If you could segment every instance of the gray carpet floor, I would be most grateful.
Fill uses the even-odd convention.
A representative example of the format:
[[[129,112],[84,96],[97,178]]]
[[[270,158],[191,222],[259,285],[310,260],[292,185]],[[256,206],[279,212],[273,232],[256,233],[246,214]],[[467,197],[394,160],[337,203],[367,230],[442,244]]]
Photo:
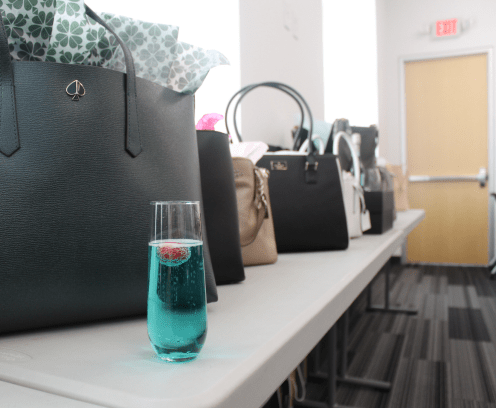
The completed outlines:
[[[413,315],[366,312],[366,296],[363,292],[350,308],[350,324],[348,354],[348,375],[392,382],[392,389],[388,392],[362,387],[340,384],[337,388],[337,402],[341,405],[360,408],[496,408],[496,280],[490,280],[488,268],[404,265],[396,264],[391,269],[390,305],[417,309],[419,314]],[[373,295],[373,304],[382,304],[384,297],[384,273],[380,272],[372,283]],[[307,395],[310,400],[325,401],[326,391],[324,384],[308,382]],[[273,397],[265,408],[278,407],[277,401]],[[325,348],[321,348],[321,365],[325,367]],[[338,324],[338,348],[340,345],[341,328]]]
[[[363,293],[352,306],[348,354],[350,375],[394,382],[392,390],[387,392],[347,385],[339,385],[337,391],[337,402],[342,405],[367,408],[496,408],[496,281],[489,280],[487,268],[396,265],[392,268],[391,305],[418,309],[418,314],[413,316],[372,312],[365,312],[366,299]],[[384,277],[381,272],[373,283],[373,303],[382,303],[384,294]],[[308,384],[309,398],[324,401],[325,390],[322,385]]]

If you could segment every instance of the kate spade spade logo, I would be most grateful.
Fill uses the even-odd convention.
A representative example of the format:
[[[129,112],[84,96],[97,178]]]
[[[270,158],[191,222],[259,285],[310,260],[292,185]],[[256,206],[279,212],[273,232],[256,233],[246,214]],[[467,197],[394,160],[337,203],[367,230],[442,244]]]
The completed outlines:
[[[80,81],[76,80],[67,85],[66,92],[69,96],[73,96],[72,100],[75,101],[79,101],[80,97],[84,96],[85,94],[85,89],[83,85]]]

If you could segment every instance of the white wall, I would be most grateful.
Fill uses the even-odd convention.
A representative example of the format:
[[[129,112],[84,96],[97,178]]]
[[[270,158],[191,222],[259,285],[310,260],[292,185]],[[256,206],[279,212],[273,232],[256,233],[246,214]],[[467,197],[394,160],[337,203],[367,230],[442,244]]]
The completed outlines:
[[[323,42],[324,48],[325,120],[331,123],[338,118],[348,118],[352,126],[367,126],[378,123],[377,56],[376,17],[376,7],[375,0],[355,0],[339,1],[323,0]]]
[[[195,114],[197,120],[207,113],[219,113],[223,114],[228,100],[240,87],[239,13],[239,6],[237,1],[229,0],[198,0],[176,1],[142,0],[138,2],[126,0],[86,0],[87,4],[94,10],[98,12],[108,12],[148,22],[168,24],[179,26],[179,40],[207,49],[213,49],[221,52],[227,57],[231,65],[217,67],[211,70],[200,89],[195,94],[196,109]],[[226,131],[223,123],[216,126],[218,131]]]
[[[323,53],[322,32],[322,0],[239,0],[241,53],[241,85],[264,81],[279,81],[292,86],[304,96],[311,108],[314,119],[324,119]],[[262,140],[270,144],[291,146],[291,130],[298,112],[298,106],[287,95],[272,89],[257,89],[242,101],[242,134],[244,140]]]
[[[494,48],[496,44],[496,25],[493,20],[496,15],[496,2],[492,0],[377,0],[377,25],[379,104],[379,117],[380,147],[381,155],[394,164],[402,164],[400,105],[402,101],[400,91],[399,58],[425,54],[430,54],[462,51],[480,47],[489,47]],[[424,27],[438,20],[456,18],[464,20],[472,20],[472,26],[457,38],[433,39],[428,35],[420,33]]]

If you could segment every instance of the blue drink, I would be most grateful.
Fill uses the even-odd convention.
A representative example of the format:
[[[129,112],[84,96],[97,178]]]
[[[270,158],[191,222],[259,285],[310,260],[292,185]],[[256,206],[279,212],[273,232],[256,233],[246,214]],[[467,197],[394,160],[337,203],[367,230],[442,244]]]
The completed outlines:
[[[198,355],[205,341],[207,328],[206,307],[205,277],[203,261],[203,246],[201,241],[188,239],[153,241],[149,243],[149,279],[147,317],[149,339],[157,354],[161,359],[169,361],[185,361],[193,359]]]

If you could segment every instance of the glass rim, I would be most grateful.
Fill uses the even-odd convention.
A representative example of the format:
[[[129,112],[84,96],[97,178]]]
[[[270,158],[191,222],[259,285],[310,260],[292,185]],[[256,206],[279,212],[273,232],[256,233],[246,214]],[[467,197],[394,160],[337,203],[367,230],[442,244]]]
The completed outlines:
[[[178,204],[189,205],[198,205],[199,203],[199,201],[184,201],[178,200],[174,201],[168,200],[170,201],[152,201],[151,200],[150,205],[169,205],[174,204],[174,205]]]

